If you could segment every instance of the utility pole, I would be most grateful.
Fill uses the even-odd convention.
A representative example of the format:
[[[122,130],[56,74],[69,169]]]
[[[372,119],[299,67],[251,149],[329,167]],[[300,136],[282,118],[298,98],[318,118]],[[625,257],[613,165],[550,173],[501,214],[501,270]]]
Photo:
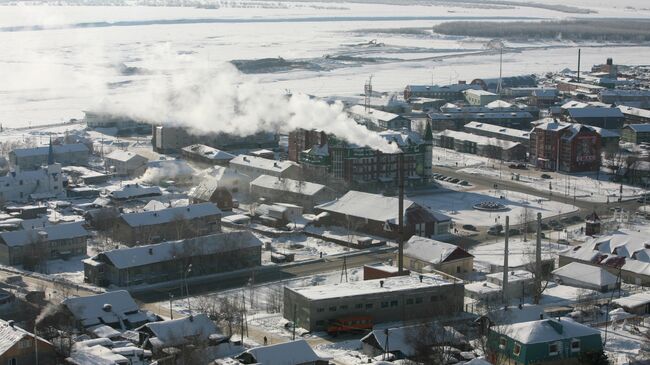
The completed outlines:
[[[497,93],[500,97],[501,96],[502,86],[502,64],[503,48],[503,44],[501,44],[500,51],[500,56],[499,75],[499,79],[497,87]]]
[[[581,50],[579,47],[578,52],[578,57],[577,74],[577,81],[579,84],[580,80],[580,74],[581,56]]]
[[[541,277],[542,267],[541,244],[541,226],[542,214],[538,212],[537,215],[537,220],[536,243],[536,249],[535,256],[536,254],[535,271],[536,269],[535,278],[535,283],[534,304],[539,304],[539,298],[541,290]]]
[[[404,245],[403,241],[404,221],[404,154],[403,152],[399,154],[398,161],[398,171],[399,187],[398,210],[398,244],[399,248],[398,257],[398,272],[401,276],[403,273],[403,257]]]
[[[508,259],[509,251],[508,247],[509,243],[509,216],[505,216],[505,234],[504,257],[503,273],[502,294],[502,298],[503,302],[507,304],[508,300],[507,296],[508,284],[508,276],[509,266]]]
[[[170,291],[169,296],[169,305],[170,319],[173,320],[173,312],[172,307],[173,295]],[[182,297],[182,292],[181,295]]]
[[[293,313],[293,323],[292,336],[292,340],[295,341],[296,330],[297,304],[294,304]]]

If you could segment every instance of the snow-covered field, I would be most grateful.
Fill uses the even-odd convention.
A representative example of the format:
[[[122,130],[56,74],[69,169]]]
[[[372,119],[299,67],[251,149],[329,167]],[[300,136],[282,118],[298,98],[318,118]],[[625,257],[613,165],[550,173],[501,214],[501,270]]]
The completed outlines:
[[[372,74],[374,89],[400,91],[407,83],[444,83],[483,77],[495,77],[498,73],[498,55],[484,52],[486,40],[410,33],[402,28],[427,28],[446,20],[481,19],[555,19],[576,16],[562,11],[521,6],[483,5],[455,5],[449,2],[403,6],[386,4],[285,2],[230,1],[215,9],[187,7],[97,6],[2,6],[0,13],[0,79],[4,81],[0,87],[0,119],[5,126],[13,127],[65,121],[82,116],[82,111],[117,102],[134,104],[146,110],[147,85],[152,79],[165,78],[170,74],[191,76],[198,70],[214,68],[220,63],[235,60],[281,59],[300,64],[273,70],[259,69],[252,78],[262,88],[322,95],[348,95],[362,93],[364,81]],[[508,44],[513,51],[504,55],[505,76],[553,71],[574,65],[576,44],[562,41]],[[582,60],[585,65],[603,62],[606,56],[614,56],[617,63],[639,64],[639,55],[649,52],[646,46],[583,44]],[[582,17],[650,17],[650,11],[643,1],[628,1],[631,7],[574,0],[577,6],[598,11]]]
[[[542,213],[542,217],[545,218],[578,211],[574,206],[523,193],[501,190],[482,190],[480,191],[463,191],[459,192],[445,191],[423,195],[408,196],[410,199],[426,207],[443,212],[451,217],[458,225],[471,224],[477,226],[486,226],[498,223],[505,224],[505,216],[510,216],[510,223],[514,225],[522,223],[524,218],[528,215],[528,221],[534,218],[538,212]],[[501,203],[508,209],[504,211],[488,212],[474,209],[473,205],[484,201]]]

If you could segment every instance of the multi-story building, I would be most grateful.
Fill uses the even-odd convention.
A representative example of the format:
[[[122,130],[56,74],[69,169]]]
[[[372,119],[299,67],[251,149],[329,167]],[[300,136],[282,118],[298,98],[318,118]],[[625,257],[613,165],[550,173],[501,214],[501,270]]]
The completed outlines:
[[[4,176],[0,178],[0,200],[5,201],[11,201],[24,202],[30,200],[37,200],[45,198],[63,196],[65,195],[63,184],[62,168],[60,164],[56,163],[31,171],[23,171],[19,169],[8,173]]]
[[[298,179],[301,175],[301,170],[300,165],[292,161],[286,161],[273,160],[265,158],[248,155],[238,155],[229,162],[230,168],[235,170],[240,173],[246,175],[252,180],[262,175],[266,175],[285,178],[293,178]]]
[[[84,119],[89,129],[108,128],[115,128],[118,135],[141,134],[147,134],[151,132],[151,125],[148,123],[137,121],[129,117],[113,115],[108,113],[84,111]]]
[[[537,167],[544,169],[572,172],[597,171],[600,167],[601,143],[601,137],[593,128],[584,125],[559,122],[551,118],[536,125],[531,132],[530,143],[530,161]]]
[[[419,98],[442,99],[451,102],[460,100],[464,100],[464,96],[463,91],[471,89],[477,90],[481,89],[481,85],[475,85],[467,84],[464,82],[458,82],[460,83],[445,86],[429,85],[407,85],[404,91],[404,99],[408,100],[412,98]]]
[[[229,161],[233,159],[235,155],[229,153],[215,148],[200,144],[194,144],[182,148],[181,154],[185,159],[200,163],[207,165],[213,165],[228,166]]]
[[[433,135],[434,145],[444,148],[451,149],[464,153],[468,153],[506,161],[525,161],[527,158],[526,154],[527,150],[526,146],[520,143],[507,140],[502,140],[497,138],[481,136],[468,133],[449,130],[447,130]]]
[[[250,183],[250,192],[252,197],[257,198],[264,198],[271,202],[296,204],[303,207],[305,212],[311,212],[314,206],[320,204],[333,200],[335,198],[335,194],[333,190],[324,185],[320,184],[285,178],[281,178],[267,175],[261,175]]]
[[[650,124],[628,124],[622,128],[621,133],[621,139],[626,142],[637,144],[644,143],[650,143]]]
[[[114,285],[123,287],[132,285],[147,284],[175,280],[181,280],[185,273],[182,269],[192,262],[192,271],[186,275],[193,276],[208,275],[223,272],[243,269],[261,265],[261,241],[249,231],[231,231],[177,241],[172,241],[155,244],[106,251],[84,261],[84,281],[96,285],[105,286]]]
[[[134,246],[171,240],[176,240],[218,233],[221,229],[221,219],[222,213],[214,203],[202,203],[187,206],[170,208],[156,211],[148,211],[122,214],[115,224],[114,235],[115,239],[129,246]]]
[[[63,223],[54,225],[47,225],[43,227],[4,232],[0,232],[0,263],[6,265],[19,265],[25,263],[25,255],[32,255],[36,252],[45,259],[51,259],[64,258],[77,255],[82,255],[86,253],[86,248],[87,238],[91,235],[83,227],[80,223]]]
[[[499,99],[499,95],[493,93],[488,91],[482,90],[477,90],[469,89],[464,92],[465,98],[470,105],[477,106],[484,106]]]
[[[530,130],[530,123],[537,118],[529,111],[496,111],[474,112],[469,111],[462,107],[461,110],[453,111],[448,110],[443,112],[429,113],[427,118],[433,130],[442,131],[450,129],[459,131],[463,129],[464,125],[472,121],[483,123],[487,123],[504,127],[525,130]]]
[[[623,114],[625,118],[625,123],[627,124],[650,123],[650,110],[642,109],[633,107],[623,106],[619,106],[618,108]]]
[[[9,160],[12,166],[17,167],[22,170],[33,170],[55,162],[65,166],[75,165],[78,166],[88,165],[89,149],[85,144],[79,143],[74,144],[52,145],[48,147],[40,147],[16,149],[9,153]]]
[[[464,286],[462,281],[441,273],[398,276],[380,279],[296,288],[284,287],[284,317],[295,322],[297,326],[312,331],[326,330],[329,324],[338,320],[354,317],[369,318],[373,324],[398,321],[403,321],[445,316],[450,317],[463,311],[463,300]]]
[[[328,134],[321,130],[315,130],[297,129],[297,130],[290,132],[288,138],[288,160],[296,162],[300,162],[300,154],[305,151],[313,147],[326,145],[328,141]]]
[[[154,126],[152,132],[152,144],[154,151],[162,153],[174,153],[178,152],[183,148],[195,144],[202,144],[222,150],[235,150],[265,148],[275,148],[278,144],[278,140],[275,134],[266,132],[260,132],[247,136],[240,136],[224,133],[218,133],[206,134],[208,133],[194,134],[187,129],[189,128],[164,126]]]
[[[606,107],[584,106],[586,107],[570,108],[565,109],[565,116],[566,120],[571,122],[613,130],[614,129],[619,129],[624,125],[625,117],[619,108]]]
[[[486,123],[476,122],[469,122],[464,127],[465,132],[481,136],[490,137],[520,143],[528,148],[530,137],[530,131],[516,129],[503,127]]]
[[[113,151],[104,158],[105,167],[107,171],[119,176],[136,176],[142,174],[146,170],[147,158],[134,152],[119,150]]]
[[[641,108],[646,108],[650,107],[650,90],[644,90],[606,89],[599,92],[598,98],[601,102],[609,104],[626,105],[635,106]]]

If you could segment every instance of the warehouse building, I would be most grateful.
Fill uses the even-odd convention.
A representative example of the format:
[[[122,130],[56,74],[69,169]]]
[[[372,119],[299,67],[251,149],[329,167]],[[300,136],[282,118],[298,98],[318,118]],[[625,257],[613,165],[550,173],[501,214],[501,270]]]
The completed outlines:
[[[330,324],[352,317],[362,317],[368,319],[374,324],[387,322],[402,321],[445,316],[450,317],[463,311],[464,286],[462,281],[442,274],[411,275],[327,285],[322,285],[297,288],[284,287],[284,317],[295,322],[297,326],[312,331],[326,330]]]
[[[442,132],[434,134],[433,137],[434,145],[440,147],[454,150],[463,153],[475,154],[480,156],[507,161],[524,161],[528,158],[526,154],[527,150],[526,145],[516,142],[489,137],[481,136],[457,131],[447,130]]]

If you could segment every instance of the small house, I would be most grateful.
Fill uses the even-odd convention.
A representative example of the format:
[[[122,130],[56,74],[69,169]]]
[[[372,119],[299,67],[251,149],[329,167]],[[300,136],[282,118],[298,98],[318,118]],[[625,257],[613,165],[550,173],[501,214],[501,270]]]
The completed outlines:
[[[104,160],[106,169],[118,176],[139,176],[146,170],[147,158],[133,152],[120,150],[116,150],[105,156]]]
[[[458,276],[462,276],[473,271],[473,256],[463,249],[455,245],[419,236],[412,236],[406,243],[404,247],[404,266],[414,271],[423,272],[441,271],[450,275]]]
[[[0,351],[0,364],[14,365],[25,364],[36,364],[37,360],[39,365],[52,365],[56,364],[56,354],[52,343],[25,330],[17,326],[13,320],[7,321],[0,319],[0,336],[1,340]]]
[[[616,276],[601,267],[576,262],[572,262],[553,271],[553,275],[554,281],[560,284],[603,292],[611,291],[618,287],[618,280]]]
[[[318,356],[305,340],[299,340],[288,342],[271,345],[252,348],[237,356],[240,363],[245,364],[294,365],[328,365],[329,361]]]

